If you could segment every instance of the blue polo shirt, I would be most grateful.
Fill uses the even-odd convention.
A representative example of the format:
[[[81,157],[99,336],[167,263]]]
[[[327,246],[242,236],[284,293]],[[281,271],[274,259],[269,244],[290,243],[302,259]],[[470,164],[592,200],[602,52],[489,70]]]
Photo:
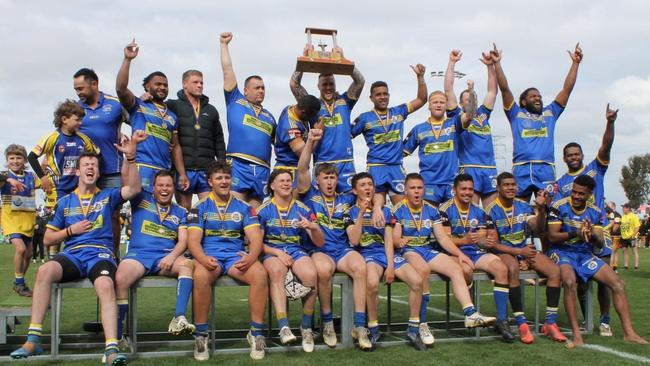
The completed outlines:
[[[123,117],[122,108],[118,98],[100,92],[97,106],[93,109],[84,102],[80,100],[76,102],[86,111],[80,127],[80,131],[89,137],[93,142],[101,150],[100,161],[100,173],[103,175],[120,173],[122,162],[122,154],[118,152],[114,145],[119,143],[120,128]]]
[[[364,112],[355,119],[352,125],[352,133],[353,137],[363,134],[369,150],[367,156],[367,164],[382,164],[401,165],[403,160],[403,145],[404,123],[407,117],[412,111],[409,103],[405,103],[397,106],[388,108],[387,113],[382,114],[373,109],[372,111]]]
[[[147,138],[137,145],[136,162],[140,165],[149,166],[158,169],[170,169],[172,164],[172,160],[170,148],[173,134],[177,132],[178,126],[176,115],[167,108],[165,104],[158,106],[152,102],[146,102],[136,97],[134,105],[129,110],[131,126],[133,130],[144,130],[147,134]]]
[[[548,105],[543,107],[542,113],[538,115],[529,113],[525,108],[522,108],[513,101],[512,105],[504,107],[506,115],[510,123],[513,139],[513,161],[514,165],[534,162],[541,163],[554,164],[555,160],[554,155],[554,132],[557,120],[565,108],[555,101]]]
[[[341,95],[337,95],[331,105],[321,99],[321,108],[317,117],[323,121],[324,127],[324,132],[321,140],[314,151],[314,159],[316,163],[333,163],[353,161],[353,148],[351,136],[351,111],[357,101],[349,97],[346,91]]]

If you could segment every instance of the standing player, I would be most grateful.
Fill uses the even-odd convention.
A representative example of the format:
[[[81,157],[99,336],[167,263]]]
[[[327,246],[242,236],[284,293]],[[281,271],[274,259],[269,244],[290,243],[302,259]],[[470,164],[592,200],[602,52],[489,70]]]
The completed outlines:
[[[638,269],[639,262],[638,247],[636,243],[638,234],[640,227],[640,221],[637,215],[633,212],[629,203],[622,204],[622,212],[620,229],[621,231],[621,238],[620,242],[623,249],[624,261],[624,267],[627,271],[629,267],[629,256],[628,249],[632,248],[634,255],[634,260],[635,270]]]
[[[254,207],[259,206],[267,194],[264,189],[269,177],[272,143],[276,127],[276,122],[272,114],[262,107],[265,96],[265,87],[264,82],[260,76],[254,75],[247,77],[244,82],[243,94],[239,90],[228,46],[233,37],[232,33],[227,32],[220,35],[221,62],[224,81],[224,89],[227,111],[228,130],[229,134],[226,155],[232,159],[232,189],[237,197],[248,202]]]
[[[178,99],[165,101],[169,110],[177,116],[178,126],[178,139],[182,150],[184,166],[189,182],[189,188],[184,191],[179,187],[176,191],[176,201],[188,211],[191,207],[193,193],[197,195],[200,200],[209,194],[210,188],[207,183],[207,179],[205,175],[205,169],[213,160],[225,160],[225,146],[223,132],[217,109],[209,102],[209,98],[203,94],[203,74],[197,70],[186,70],[182,76],[182,89],[177,92]]]
[[[340,95],[336,90],[335,76],[331,74],[320,74],[318,78],[318,88],[320,92],[321,107],[318,116],[324,127],[323,139],[314,152],[315,165],[326,163],[333,164],[336,168],[338,179],[336,191],[340,193],[349,191],[351,179],[355,173],[353,147],[351,137],[351,111],[360,97],[365,81],[364,77],[355,66],[351,76],[352,82],[347,91]],[[290,78],[290,89],[297,101],[308,93],[301,83],[303,73],[296,70]],[[341,47],[335,47],[331,52],[343,55]],[[309,44],[305,48],[306,55],[310,49],[313,50],[313,45]]]
[[[606,210],[609,209],[607,216],[608,221],[611,223],[610,232],[612,240],[612,255],[610,259],[610,265],[616,273],[618,264],[618,250],[620,247],[621,233],[620,229],[621,219],[621,215],[617,211],[615,202],[612,201],[607,204]]]
[[[404,189],[403,151],[404,125],[407,116],[421,108],[426,103],[427,93],[427,87],[424,79],[425,67],[418,63],[415,67],[411,66],[416,75],[417,81],[417,94],[415,100],[393,107],[389,107],[389,93],[387,83],[382,81],[374,82],[370,88],[370,99],[374,106],[374,110],[362,114],[353,121],[351,133],[353,137],[363,134],[369,149],[367,157],[367,169],[377,186],[375,186],[377,198],[385,201],[387,193],[391,198],[391,202],[395,205],[403,199]]]
[[[496,178],[497,174],[491,127],[489,120],[496,98],[497,92],[496,73],[491,55],[483,53],[481,60],[486,66],[488,71],[487,92],[482,105],[477,109],[476,117],[462,124],[462,129],[459,134],[458,143],[458,149],[460,172],[472,176],[475,183],[474,196],[472,200],[475,205],[481,203],[485,209],[496,196]],[[452,50],[449,57],[449,61],[445,77],[444,87],[447,98],[447,105],[448,113],[459,113],[461,109],[474,108],[476,105],[470,105],[471,90],[473,90],[473,81],[472,86],[461,92],[458,103],[453,87],[454,83],[454,72],[455,64],[462,58],[462,52],[458,50]]]
[[[178,183],[182,190],[188,189],[189,184],[184,167],[181,147],[178,141],[178,124],[176,115],[171,112],[164,102],[168,94],[168,86],[167,77],[161,71],[156,71],[148,75],[143,81],[144,90],[151,96],[151,101],[145,101],[135,96],[128,87],[131,62],[137,57],[139,50],[138,44],[134,40],[124,48],[124,59],[118,73],[116,83],[116,90],[121,104],[129,113],[132,130],[144,130],[150,138],[138,145],[137,164],[142,181],[142,189],[152,192],[155,173],[161,170],[170,170],[173,164],[179,176]]]
[[[215,161],[207,168],[206,173],[212,191],[192,209],[188,215],[188,247],[191,255],[195,258],[193,300],[193,314],[196,328],[194,356],[196,360],[209,360],[208,339],[208,318],[212,296],[211,291],[212,284],[222,275],[227,275],[250,286],[248,299],[250,314],[250,329],[246,337],[251,347],[250,358],[257,360],[264,358],[265,352],[265,342],[262,332],[268,293],[268,274],[258,259],[263,250],[262,235],[257,215],[254,209],[231,193],[231,166],[224,161]],[[249,251],[245,252],[244,235],[247,239]]]
[[[557,326],[556,321],[561,289],[560,272],[559,267],[543,254],[536,251],[534,246],[527,240],[531,233],[539,234],[545,230],[546,222],[546,191],[539,192],[535,200],[535,206],[533,210],[528,203],[515,199],[517,191],[517,184],[513,175],[508,172],[503,172],[497,176],[497,198],[488,206],[486,210],[494,225],[498,239],[491,248],[508,268],[509,296],[510,302],[518,328],[521,342],[528,344],[533,343],[534,337],[526,321],[523,309],[519,276],[520,268],[524,269],[531,268],[547,278],[546,291],[546,299],[547,303],[545,321],[542,330],[544,334],[555,341],[562,342],[566,341],[566,337],[562,334]]]
[[[502,96],[504,109],[510,124],[514,143],[513,150],[513,170],[518,186],[518,196],[528,202],[533,193],[543,189],[550,193],[553,193],[555,178],[554,159],[554,134],[556,123],[567,104],[577,78],[579,65],[583,57],[582,48],[577,44],[574,51],[569,53],[572,63],[561,90],[550,105],[544,106],[539,90],[533,87],[524,90],[519,97],[519,104],[516,103],[501,65],[501,51],[494,46],[491,56],[495,64],[497,80]]]
[[[555,202],[552,207],[548,220],[548,235],[552,246],[549,252],[550,258],[559,264],[564,292],[564,306],[571,326],[573,337],[573,342],[568,344],[569,348],[582,345],[583,341],[576,315],[576,295],[577,279],[585,283],[592,278],[610,287],[612,292],[614,305],[620,319],[625,341],[642,344],[648,344],[646,340],[640,337],[633,329],[624,282],[610,267],[600,259],[593,255],[593,246],[603,247],[604,243],[602,228],[607,221],[598,207],[588,202],[595,187],[595,180],[587,175],[579,175],[573,183],[571,196]]]

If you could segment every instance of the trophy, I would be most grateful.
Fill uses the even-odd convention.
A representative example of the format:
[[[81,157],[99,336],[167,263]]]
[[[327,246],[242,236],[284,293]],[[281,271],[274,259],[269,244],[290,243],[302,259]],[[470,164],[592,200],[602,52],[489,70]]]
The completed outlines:
[[[307,44],[312,45],[312,35],[332,36],[332,51],[326,51],[327,44],[321,39],[318,44],[321,50],[310,49],[306,51],[306,54],[297,58],[296,71],[305,72],[329,74],[351,75],[354,68],[354,62],[345,59],[339,51],[334,51],[337,46],[337,30],[313,28],[308,28],[304,29],[307,36]]]

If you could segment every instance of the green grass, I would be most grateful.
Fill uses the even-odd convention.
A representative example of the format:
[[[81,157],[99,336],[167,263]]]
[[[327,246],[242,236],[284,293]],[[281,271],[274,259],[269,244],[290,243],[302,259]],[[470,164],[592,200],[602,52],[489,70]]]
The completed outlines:
[[[402,364],[424,360],[451,364],[467,364],[479,360],[484,364],[546,364],[570,362],[577,364],[606,364],[627,365],[635,362],[612,355],[588,349],[567,350],[561,345],[538,337],[533,345],[524,345],[520,343],[507,344],[494,340],[439,343],[425,353],[415,351],[406,345],[382,348],[368,354],[357,350],[320,350],[308,355],[301,352],[283,352],[269,353],[264,360],[255,364],[328,365],[343,365],[364,363],[387,364]],[[641,249],[641,271],[620,271],[626,281],[632,314],[637,332],[650,340],[650,297],[647,292],[650,287],[650,250]],[[138,292],[139,312],[139,330],[146,332],[164,332],[174,309],[174,289],[143,289]],[[65,290],[61,325],[63,334],[82,333],[81,326],[83,321],[96,319],[96,299],[92,290]],[[218,329],[243,329],[248,325],[247,288],[218,288],[217,293],[217,313]],[[2,271],[0,278],[0,306],[30,306],[29,299],[19,297],[11,291],[13,249],[8,245],[0,245],[0,267]],[[650,347],[637,346],[623,342],[619,320],[612,308],[612,325],[615,336],[611,338],[603,338],[596,335],[585,336],[585,343],[602,345],[614,349],[650,358]],[[130,365],[189,365],[200,364],[190,358],[169,357],[164,358],[132,359]],[[213,356],[212,361],[231,364],[248,364],[252,361],[247,354]],[[407,317],[407,305],[393,302],[393,322],[404,322]],[[76,361],[65,361],[65,365],[97,365],[101,347],[83,352],[97,352],[98,359]],[[494,306],[490,295],[481,296],[482,313],[494,314]],[[393,286],[393,297],[399,301],[406,301],[406,288],[401,283]],[[299,325],[300,308],[296,302],[290,305],[290,319],[293,326]],[[465,332],[450,334],[436,326],[436,339],[457,337]],[[528,316],[532,319],[532,287],[526,287]],[[444,297],[434,295],[429,307],[444,308]],[[37,265],[32,265],[27,276],[28,284],[33,285]],[[386,321],[386,300],[381,300],[380,305],[380,321]],[[30,365],[59,365],[63,361],[33,361]],[[442,321],[445,317],[439,313],[429,312],[429,321]],[[443,284],[435,284],[432,288],[432,294],[442,294],[444,290]],[[23,318],[23,324],[18,327],[18,334],[24,334],[29,320]],[[559,324],[567,325],[563,309],[560,309]],[[458,313],[463,312],[453,299],[451,311]],[[485,282],[481,288],[481,293],[487,293],[492,288]],[[49,332],[50,316],[44,321],[45,333]],[[6,356],[11,350],[5,347],[0,351],[0,356]],[[244,343],[231,343],[219,348],[240,346]],[[382,286],[381,295],[385,296],[387,290]],[[188,344],[186,350],[191,350],[192,346]],[[97,342],[102,342],[101,337],[97,337]],[[544,299],[542,288],[542,304]]]

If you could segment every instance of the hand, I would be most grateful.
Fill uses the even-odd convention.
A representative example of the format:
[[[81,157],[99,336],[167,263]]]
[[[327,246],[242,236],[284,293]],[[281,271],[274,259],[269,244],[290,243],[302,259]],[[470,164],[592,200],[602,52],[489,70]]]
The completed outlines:
[[[474,269],[474,265],[472,261],[466,255],[462,253],[461,252],[458,258],[459,258],[459,262],[467,264],[472,270]]]
[[[151,94],[149,92],[145,91],[140,97],[141,100],[145,102],[148,102],[152,100],[153,98]]]
[[[497,47],[495,43],[493,43],[493,48],[490,52],[490,53],[493,63],[499,63],[502,57],[502,50],[497,49]]]
[[[87,232],[92,228],[93,224],[88,220],[83,220],[73,224],[69,227],[72,234],[72,235],[76,235],[81,234]]]
[[[280,251],[276,256],[285,266],[290,267],[292,266],[293,262],[294,262],[292,257],[283,251]]]
[[[24,184],[17,180],[13,178],[9,178],[5,181],[8,183],[12,186],[12,191],[13,194],[14,192],[13,191],[22,192],[26,189],[26,186]]]
[[[537,252],[536,252],[535,248],[531,245],[528,245],[520,249],[520,253],[519,255],[524,257],[527,259],[531,259],[535,257]]]
[[[585,220],[582,224],[580,230],[581,238],[587,243],[591,242],[592,230],[592,226],[589,220]]]
[[[244,272],[248,270],[248,268],[258,259],[246,252],[240,252],[237,254],[241,257],[234,265],[239,271]]]
[[[320,141],[323,135],[322,122],[319,121],[314,127],[309,130],[308,136],[308,140],[315,142]],[[319,124],[321,125],[319,127],[318,123]]]
[[[415,73],[417,77],[423,77],[426,71],[425,65],[419,64],[414,65],[416,66],[410,65],[411,68]]]
[[[608,123],[613,123],[615,122],[617,118],[617,114],[619,110],[619,109],[614,110],[610,109],[610,105],[608,102],[606,109],[606,119]]]
[[[392,263],[389,265],[388,265],[384,273],[384,283],[388,285],[389,284],[393,283],[395,278],[394,268],[392,264]]]
[[[142,130],[136,130],[130,139],[125,135],[123,139],[119,144],[114,144],[117,150],[121,152],[125,155],[127,159],[131,159],[135,158],[136,153],[137,149],[137,144],[143,141],[147,138],[146,132]]]
[[[472,92],[474,89],[474,80],[469,79],[467,83],[467,88],[469,92]]]
[[[470,231],[465,237],[467,245],[468,244],[476,244],[479,242],[480,238],[479,233],[476,231]]]
[[[160,270],[168,272],[172,269],[174,261],[175,261],[176,257],[173,253],[171,253],[166,256],[159,262],[159,266]]]
[[[197,261],[203,266],[210,271],[213,271],[219,268],[219,263],[216,258],[209,256],[202,256],[199,260],[197,257]]]
[[[124,51],[124,55],[125,59],[132,60],[136,58],[138,54],[139,48],[138,44],[135,41],[135,37],[130,43],[125,46]]]
[[[408,244],[411,240],[412,239],[404,238],[402,237],[394,243],[394,246],[399,249],[403,248],[408,245]]]
[[[518,260],[519,266],[520,271],[525,271],[529,269],[530,265],[528,260],[520,260],[519,262]]]
[[[220,34],[220,39],[219,39],[221,44],[229,44],[233,37],[233,34],[230,32],[224,32]]]
[[[386,224],[385,218],[383,212],[381,208],[373,208],[372,213],[372,218],[373,226],[378,229],[384,228]],[[372,201],[368,201],[369,206]]]
[[[341,55],[341,57],[345,57],[343,55],[343,51],[341,47],[337,46],[336,46],[332,48],[332,52],[333,54],[337,53]]]
[[[51,194],[54,188],[54,184],[51,177],[50,176],[46,174],[41,178],[41,186],[43,190],[44,191],[48,194]]]
[[[583,55],[582,48],[581,50],[580,46],[578,42],[575,47],[574,53],[568,50],[566,51],[568,52],[570,57],[574,63],[578,63],[578,64],[582,61]]]
[[[306,44],[304,48],[303,53],[304,56],[308,56],[310,51],[314,51],[314,46],[311,44]]]
[[[490,236],[486,236],[484,237],[480,237],[478,243],[479,247],[485,250],[488,250],[494,248],[496,244],[494,237]]]
[[[462,57],[462,53],[460,50],[454,49],[450,52],[449,59],[449,61],[454,63],[460,61]]]
[[[536,195],[535,198],[535,203],[537,207],[541,208],[546,206],[548,197],[548,192],[545,190],[539,190]]]
[[[488,51],[487,54],[484,52],[481,53],[482,57],[478,59],[487,66],[492,65],[494,62],[492,55],[490,51]]]
[[[186,191],[190,186],[190,182],[186,174],[181,174],[183,175],[179,175],[178,180],[178,184],[180,187],[182,191]]]
[[[298,227],[305,230],[312,228],[314,224],[318,225],[300,214],[298,214],[300,218],[300,219],[297,224]]]

